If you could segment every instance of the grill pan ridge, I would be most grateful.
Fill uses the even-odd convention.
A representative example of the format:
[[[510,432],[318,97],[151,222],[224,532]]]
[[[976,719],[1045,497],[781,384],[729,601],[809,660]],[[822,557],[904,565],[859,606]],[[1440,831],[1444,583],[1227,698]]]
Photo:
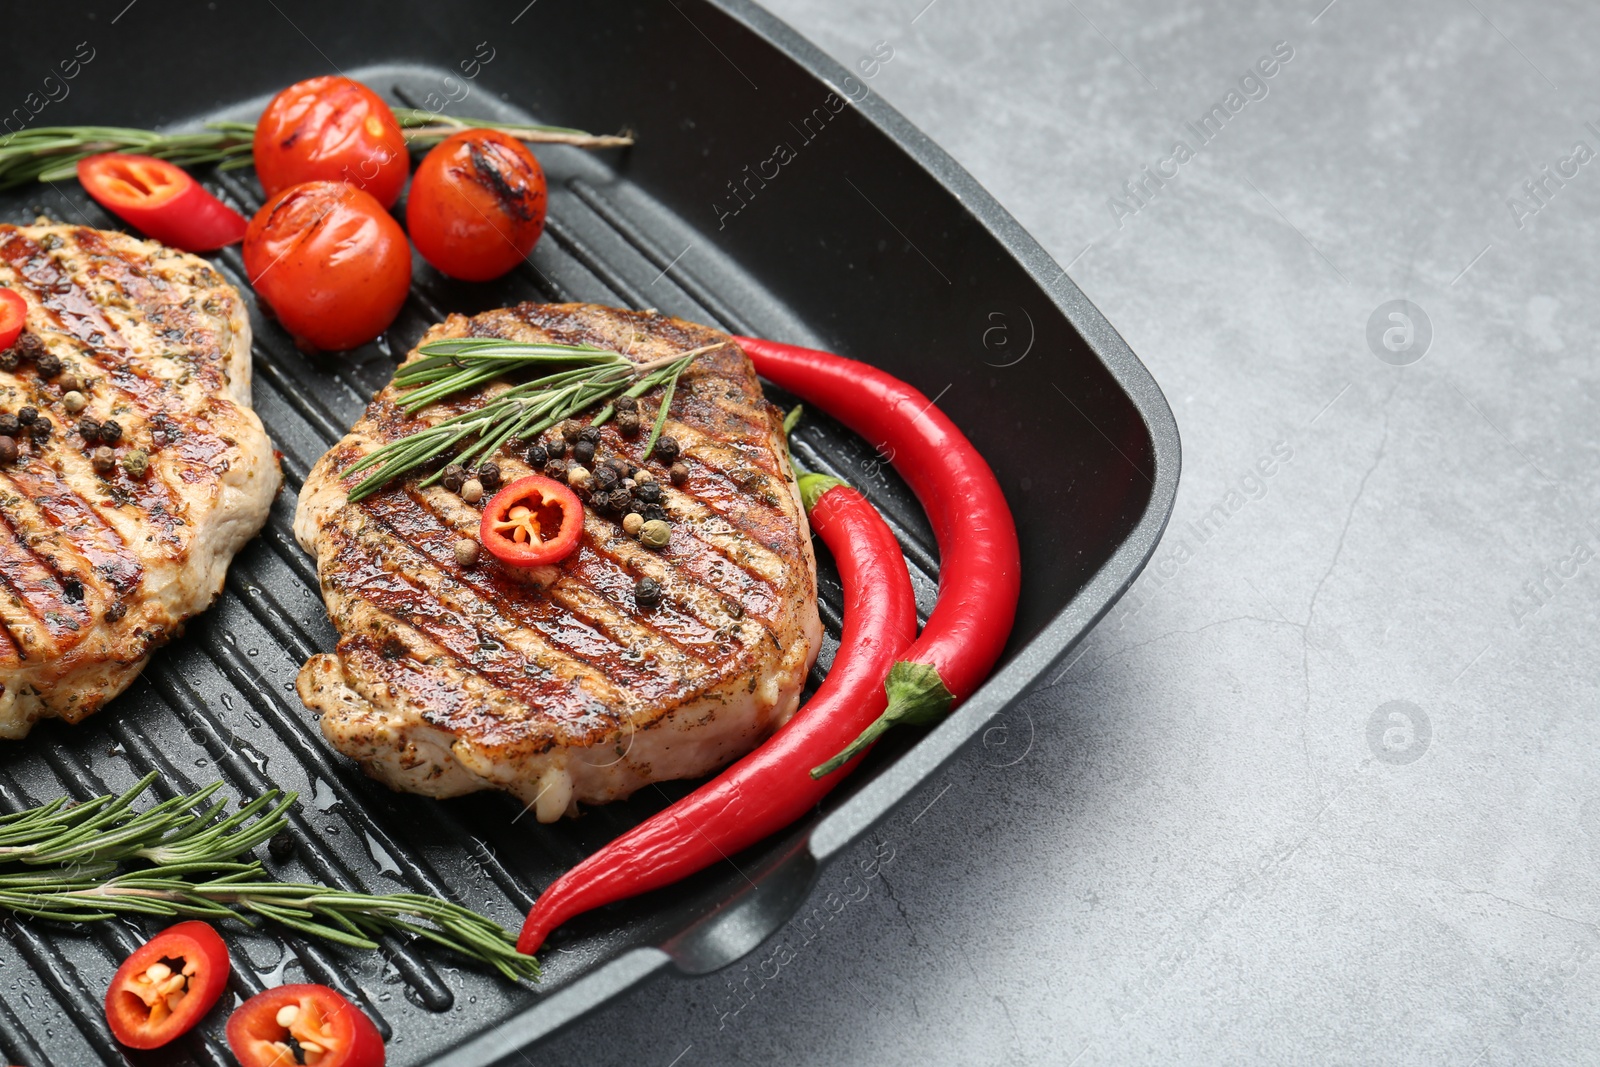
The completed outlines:
[[[391,939],[379,953],[346,952],[271,928],[229,936],[236,968],[230,994],[245,998],[288,976],[338,987],[372,1014],[389,1041],[392,1064],[494,1064],[663,967],[696,974],[724,966],[756,947],[801,906],[822,865],[896,806],[1061,659],[1130,584],[1156,545],[1171,510],[1180,461],[1176,425],[1158,388],[1118,335],[1041,248],[960,168],[850,74],[758,7],[741,1],[472,3],[197,5],[147,0],[114,21],[42,26],[31,55],[66,56],[89,33],[96,59],[36,123],[153,126],[255,116],[271,91],[338,64],[394,102],[426,107],[449,84],[469,90],[450,113],[637,131],[640,144],[622,152],[538,151],[550,177],[550,223],[528,266],[493,284],[462,286],[423,270],[387,340],[347,357],[306,357],[253,305],[236,248],[211,258],[252,302],[255,405],[282,456],[285,484],[262,534],[235,558],[223,593],[114,705],[73,728],[49,722],[0,750],[0,809],[124,788],[152,768],[162,797],[221,778],[234,798],[279,786],[302,794],[287,873],[336,885],[449,896],[514,926],[540,886],[693,786],[673,782],[553,826],[537,826],[510,797],[481,795],[443,802],[390,793],[330,750],[292,688],[300,663],[336,640],[320,600],[314,564],[291,537],[294,498],[313,461],[351,424],[426,326],[452,311],[470,313],[523,300],[583,300],[660,310],[734,331],[820,345],[877,362],[939,400],[994,466],[1018,519],[1026,580],[1017,625],[1000,671],[939,728],[887,739],[811,819],[687,883],[576,921],[557,938],[538,989],[517,989],[446,954]],[[116,963],[160,924],[117,921],[78,928],[5,919],[0,943],[0,1047],[9,1062],[39,1066],[129,1062],[104,1026],[100,999]],[[802,464],[849,480],[875,499],[903,544],[924,618],[937,591],[937,546],[915,500],[870,444],[811,411],[794,439]],[[72,182],[0,194],[0,221],[26,223],[40,212],[65,222],[115,226]],[[216,1020],[142,1063],[230,1065]],[[730,189],[782,139],[796,143],[797,157],[730,216]],[[200,175],[211,190],[247,214],[262,201],[251,171]],[[813,685],[836,649],[841,591],[823,557],[819,601],[827,633]],[[0,104],[32,93],[37,73],[21,62],[0,73]],[[183,78],[151,79],[155,55],[184,53]],[[475,80],[460,74],[483,40],[496,52]],[[1009,350],[984,346],[997,321],[1016,333]]]

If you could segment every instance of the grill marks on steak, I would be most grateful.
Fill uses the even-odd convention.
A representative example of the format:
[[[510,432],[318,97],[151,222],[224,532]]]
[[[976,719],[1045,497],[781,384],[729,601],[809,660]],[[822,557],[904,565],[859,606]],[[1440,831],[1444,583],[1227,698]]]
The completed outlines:
[[[261,424],[249,407],[249,325],[241,298],[205,260],[118,233],[62,225],[0,226],[0,280],[29,303],[28,329],[84,381],[88,406],[78,414],[65,411],[61,379],[43,379],[30,361],[0,375],[0,411],[34,406],[55,425],[48,442],[23,445],[18,461],[0,467],[0,692],[0,736],[21,737],[38,717],[57,714],[73,722],[95,710],[136,676],[147,655],[216,594],[231,554],[261,525],[280,478]],[[118,456],[139,447],[151,457],[146,477],[134,480],[119,466],[104,476],[94,471],[76,423],[84,416],[124,426]]]
[[[587,508],[581,547],[558,565],[529,574],[485,559],[466,570],[455,564],[454,544],[476,533],[481,512],[440,488],[396,484],[352,506],[343,496],[358,477],[344,474],[362,455],[389,441],[482,402],[482,397],[460,397],[408,419],[385,389],[348,437],[319,462],[303,490],[296,534],[316,554],[331,615],[343,636],[335,655],[312,658],[299,678],[302,699],[323,714],[323,729],[335,745],[395,787],[445,796],[495,786],[523,795],[547,822],[580,801],[620,798],[647,781],[704,773],[747,750],[791,712],[820,640],[809,538],[791,485],[780,417],[764,398],[746,357],[732,342],[698,357],[679,383],[667,428],[683,444],[688,483],[674,488],[658,459],[643,463],[657,475],[674,531],[669,549],[654,553],[623,533],[616,521]],[[600,345],[642,361],[716,342],[723,334],[662,316],[581,305],[524,305],[467,319],[456,315],[425,338],[471,335]],[[599,455],[621,454],[638,466],[647,434],[624,439],[612,423],[603,428]],[[633,600],[634,583],[648,574],[665,590],[660,607],[642,611]],[[531,472],[519,457],[496,457],[507,482]],[[650,425],[658,391],[641,398],[640,421]]]

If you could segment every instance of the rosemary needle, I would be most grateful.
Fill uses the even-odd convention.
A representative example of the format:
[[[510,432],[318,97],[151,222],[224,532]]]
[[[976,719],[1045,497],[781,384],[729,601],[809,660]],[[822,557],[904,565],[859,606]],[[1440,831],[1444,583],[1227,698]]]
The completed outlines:
[[[538,978],[538,962],[515,951],[514,937],[495,922],[456,903],[416,893],[374,894],[341,890],[317,884],[279,881],[246,854],[285,827],[297,796],[272,790],[228,814],[228,802],[216,798],[221,782],[135,811],[135,803],[157,778],[154,771],[124,793],[97,797],[77,805],[58,800],[0,818],[0,911],[65,922],[96,921],[130,914],[221,919],[261,917],[314,937],[355,948],[375,949],[384,934],[424,939],[489,966],[511,980]]]

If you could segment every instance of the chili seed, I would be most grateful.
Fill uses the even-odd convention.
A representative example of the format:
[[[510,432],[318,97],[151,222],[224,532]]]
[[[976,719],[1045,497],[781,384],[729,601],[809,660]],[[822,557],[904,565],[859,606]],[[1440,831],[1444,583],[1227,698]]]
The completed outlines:
[[[631,537],[637,537],[644,523],[643,517],[639,514],[634,512],[630,512],[622,519],[622,527],[625,533]]]
[[[6,413],[0,415],[0,435],[14,437],[19,434],[21,426],[20,422],[14,414]]]
[[[99,441],[109,445],[116,445],[122,439],[123,429],[118,422],[109,419],[99,425]]]
[[[87,398],[80,392],[74,389],[66,392],[61,399],[67,413],[76,415],[87,406]]]
[[[617,411],[627,413],[636,412],[638,405],[637,399],[631,396],[623,395],[616,400],[614,405]]]
[[[594,443],[586,440],[580,440],[573,448],[572,454],[575,461],[586,466],[592,463],[594,459],[596,447]]]
[[[466,472],[460,464],[452,463],[444,468],[441,477],[441,485],[450,492],[459,493],[466,479]]]
[[[13,437],[0,435],[0,463],[12,463],[18,458],[18,443]]]
[[[477,478],[486,492],[493,492],[500,487],[502,480],[502,475],[499,467],[492,463],[484,463],[479,466],[476,473]]]
[[[669,470],[669,477],[673,485],[680,486],[686,483],[688,479],[688,469],[683,463],[674,463]]]
[[[454,553],[457,564],[463,568],[469,568],[476,564],[480,555],[480,543],[472,538],[461,538],[455,543]]]
[[[24,426],[31,425],[39,416],[37,409],[31,406],[23,406],[17,413],[17,418],[20,424]]]
[[[526,461],[529,466],[535,468],[541,467],[549,460],[549,453],[543,445],[535,443],[529,446],[526,453]]]
[[[662,498],[662,492],[659,483],[652,481],[637,482],[632,494],[639,500],[647,504],[658,504]]]
[[[91,443],[97,441],[101,432],[101,424],[91,416],[84,416],[77,421],[77,430],[86,442]]]
[[[53,422],[49,418],[41,416],[29,425],[30,436],[37,442],[43,442],[48,440],[54,428]]]
[[[649,548],[658,549],[666,547],[670,541],[671,531],[669,524],[661,519],[650,519],[646,517],[639,534],[639,538],[642,544]]]
[[[103,445],[95,448],[91,456],[91,463],[95,471],[102,475],[111,473],[116,464],[115,451],[111,448]]]
[[[637,582],[634,590],[636,602],[642,606],[651,607],[658,605],[661,599],[662,591],[659,583],[651,577],[643,577]]]
[[[122,460],[122,465],[127,474],[131,477],[137,479],[143,478],[148,471],[149,463],[149,455],[141,449],[134,449],[125,454]]]
[[[476,504],[484,497],[484,488],[481,482],[474,477],[463,482],[460,489],[460,495],[462,500],[469,504]]]
[[[63,366],[61,359],[53,353],[47,351],[37,359],[37,369],[40,376],[46,379],[53,379],[62,372]]]
[[[655,452],[662,462],[670,464],[676,460],[680,453],[680,446],[676,438],[669,435],[663,435],[656,441]]]

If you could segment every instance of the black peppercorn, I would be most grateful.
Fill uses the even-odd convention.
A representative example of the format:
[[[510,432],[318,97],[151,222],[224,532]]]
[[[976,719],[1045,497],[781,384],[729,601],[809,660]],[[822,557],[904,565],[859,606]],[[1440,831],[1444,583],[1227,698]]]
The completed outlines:
[[[660,603],[662,591],[660,585],[655,579],[647,576],[642,578],[637,582],[634,590],[636,601],[641,607],[654,607]]]
[[[559,458],[551,458],[546,461],[544,468],[545,475],[558,481],[566,482],[567,460]]]
[[[674,463],[669,470],[669,478],[674,485],[680,486],[686,483],[688,479],[688,470],[685,464],[679,463]]]
[[[112,624],[119,622],[126,616],[127,608],[124,602],[118,601],[109,606],[105,613],[105,619]]]
[[[15,371],[20,363],[18,349],[14,346],[0,351],[0,370],[8,372]]]
[[[619,480],[617,473],[614,468],[607,464],[601,464],[594,468],[593,473],[594,483],[599,490],[609,490]]]
[[[476,476],[485,492],[492,493],[500,487],[502,480],[502,475],[499,467],[492,463],[483,463],[477,469]]]
[[[269,857],[273,862],[281,864],[286,862],[294,855],[296,848],[296,842],[290,830],[285,829],[279,831],[270,838],[268,844]]]
[[[614,405],[617,411],[627,413],[636,412],[638,405],[637,399],[633,397],[624,395],[616,400]]]
[[[19,357],[23,360],[36,360],[46,354],[48,350],[40,338],[31,332],[25,332],[17,339],[16,346]]]
[[[535,468],[542,467],[548,460],[549,454],[545,446],[536,443],[529,446],[526,453],[526,461],[529,466]]]
[[[632,471],[632,464],[622,456],[614,455],[606,461],[606,465],[615,471],[619,478],[627,477]]]
[[[655,520],[663,521],[667,521],[667,514],[661,506],[657,504],[650,504],[641,506],[638,510],[641,515],[647,522]]]
[[[553,459],[560,459],[565,457],[567,449],[566,443],[558,434],[546,442],[546,447],[549,457]]]
[[[676,460],[680,453],[680,446],[676,438],[669,435],[662,435],[657,441],[654,450],[657,456],[662,462],[670,464]]]
[[[98,439],[103,443],[113,446],[122,440],[123,430],[119,423],[109,419],[99,425]]]
[[[6,413],[0,415],[0,435],[15,437],[20,431],[20,422],[14,414]]]
[[[29,433],[34,440],[41,443],[48,440],[54,428],[52,421],[42,415],[29,425]]]
[[[595,453],[595,443],[581,439],[573,448],[573,459],[580,464],[588,466],[592,463]]]
[[[601,430],[597,427],[591,425],[581,429],[579,433],[579,441],[594,444],[598,444],[601,439]]]
[[[10,436],[0,436],[0,463],[11,463],[15,461],[18,455],[18,446],[16,440]]]
[[[561,424],[560,428],[560,434],[568,444],[573,444],[580,440],[580,436],[583,428],[579,424],[574,421],[569,420]]]
[[[98,441],[101,430],[101,424],[91,416],[83,416],[77,422],[77,430],[86,442],[92,443]]]
[[[17,418],[20,424],[24,426],[28,426],[35,422],[39,416],[37,409],[31,406],[23,406],[17,413]]]
[[[37,359],[37,371],[42,378],[49,379],[55,378],[62,372],[63,366],[59,357],[53,353],[46,351]]]
[[[466,472],[460,464],[452,463],[444,468],[441,479],[441,483],[445,489],[453,493],[458,493],[466,479]]]
[[[617,417],[616,421],[619,432],[630,438],[638,435],[641,429],[641,423],[637,414],[632,412],[620,412]]]
[[[659,483],[652,481],[645,481],[636,485],[632,494],[640,501],[646,504],[656,504],[660,502],[662,492]]]

